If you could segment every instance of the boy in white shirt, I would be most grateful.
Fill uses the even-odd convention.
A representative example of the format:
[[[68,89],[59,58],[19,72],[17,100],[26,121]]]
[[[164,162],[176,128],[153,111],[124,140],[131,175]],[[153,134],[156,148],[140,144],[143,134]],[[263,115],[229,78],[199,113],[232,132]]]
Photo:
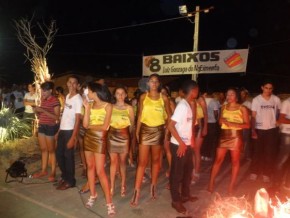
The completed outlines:
[[[273,83],[269,81],[266,81],[261,85],[262,93],[253,99],[252,104],[252,138],[257,139],[257,142],[254,147],[254,151],[253,160],[251,164],[251,171],[250,180],[256,180],[259,173],[261,173],[263,177],[263,182],[270,182],[270,177],[273,171],[273,164],[277,155],[278,147],[278,141],[279,133],[277,125],[277,120],[281,106],[281,102],[279,98],[272,94],[273,90]]]
[[[278,121],[280,125],[280,147],[275,170],[275,174],[273,184],[273,191],[279,191],[280,187],[283,183],[284,173],[286,176],[285,183],[283,187],[285,189],[288,191],[290,190],[290,168],[289,164],[290,158],[290,98],[289,98],[282,102],[282,104],[279,119]]]
[[[72,75],[68,78],[67,85],[69,90],[69,94],[66,97],[64,109],[63,114],[61,119],[60,128],[56,138],[57,138],[57,145],[56,154],[58,165],[61,171],[61,179],[56,189],[59,190],[65,190],[69,188],[74,187],[76,182],[75,175],[74,147],[76,143],[80,124],[81,111],[82,105],[82,97],[78,94],[77,90],[79,83],[79,77]]]
[[[169,182],[170,180],[170,188],[172,200],[172,207],[180,213],[186,213],[186,209],[183,205],[187,200],[192,202],[197,200],[197,198],[190,195],[191,173],[192,175],[193,165],[192,157],[193,153],[192,149],[194,146],[194,128],[196,112],[196,105],[194,99],[197,99],[199,89],[196,81],[189,80],[184,82],[182,86],[182,90],[185,95],[183,99],[179,102],[169,123],[168,128],[172,135],[170,142],[170,147],[172,158],[171,168]],[[179,189],[181,183],[181,194],[180,196]]]

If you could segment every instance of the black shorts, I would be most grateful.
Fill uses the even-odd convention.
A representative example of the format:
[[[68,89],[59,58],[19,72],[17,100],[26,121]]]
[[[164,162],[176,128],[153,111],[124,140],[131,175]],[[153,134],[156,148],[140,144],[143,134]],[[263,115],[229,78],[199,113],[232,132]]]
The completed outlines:
[[[59,128],[59,124],[53,125],[51,125],[39,124],[38,130],[38,134],[43,134],[47,136],[54,136],[57,132]]]

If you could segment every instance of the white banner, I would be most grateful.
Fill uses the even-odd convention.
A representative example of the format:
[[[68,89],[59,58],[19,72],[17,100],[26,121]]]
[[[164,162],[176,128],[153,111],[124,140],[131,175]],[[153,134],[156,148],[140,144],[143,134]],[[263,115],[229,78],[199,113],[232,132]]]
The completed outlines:
[[[170,54],[147,56],[143,56],[143,76],[148,76],[154,73],[161,75],[171,75],[194,74],[200,74],[223,73],[231,73],[246,72],[247,61],[248,57],[248,49],[241,49],[237,50],[226,50],[204,51],[190,52]]]

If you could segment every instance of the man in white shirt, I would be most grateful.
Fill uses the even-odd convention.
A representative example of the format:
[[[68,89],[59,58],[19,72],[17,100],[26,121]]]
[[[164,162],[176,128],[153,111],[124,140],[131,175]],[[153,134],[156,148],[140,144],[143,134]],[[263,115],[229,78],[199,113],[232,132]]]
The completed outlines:
[[[170,142],[170,148],[172,156],[171,168],[169,182],[170,180],[170,189],[172,200],[172,207],[176,209],[180,213],[186,213],[186,209],[183,205],[187,200],[192,202],[197,200],[197,198],[190,195],[191,173],[192,175],[193,165],[192,157],[193,153],[192,149],[194,146],[194,128],[196,112],[196,105],[194,99],[196,99],[198,95],[198,86],[196,82],[191,80],[186,80],[182,86],[182,90],[185,95],[183,99],[179,102],[169,123],[168,128],[172,135]],[[181,185],[181,196],[179,191],[180,183]]]
[[[269,81],[266,81],[261,85],[262,93],[253,99],[252,104],[252,138],[257,139],[257,142],[254,147],[254,151],[253,160],[251,164],[251,171],[250,180],[256,180],[258,175],[262,174],[264,182],[270,182],[270,177],[273,171],[273,164],[277,155],[278,147],[278,140],[279,134],[277,124],[277,120],[281,106],[281,102],[279,98],[272,94],[273,90],[273,83]]]
[[[24,99],[24,103],[25,109],[24,114],[24,118],[28,118],[33,119],[35,118],[35,114],[33,108],[36,104],[35,105],[36,97],[37,97],[35,91],[35,85],[33,84],[28,84],[28,92],[25,94]]]
[[[290,189],[290,168],[289,164],[290,158],[290,98],[289,98],[282,102],[282,104],[280,114],[278,122],[280,125],[280,147],[276,165],[274,180],[273,185],[274,191],[279,191],[280,187],[283,182],[284,174],[286,174],[286,178],[285,183],[283,188],[289,191]]]
[[[77,88],[79,84],[79,78],[74,75],[70,75],[67,82],[69,93],[66,97],[64,109],[60,124],[60,128],[56,138],[57,138],[57,143],[56,156],[59,167],[61,171],[61,179],[56,189],[59,190],[65,190],[69,188],[74,187],[76,182],[75,175],[74,147],[76,143],[80,124],[81,111],[82,105],[82,97],[77,92]]]

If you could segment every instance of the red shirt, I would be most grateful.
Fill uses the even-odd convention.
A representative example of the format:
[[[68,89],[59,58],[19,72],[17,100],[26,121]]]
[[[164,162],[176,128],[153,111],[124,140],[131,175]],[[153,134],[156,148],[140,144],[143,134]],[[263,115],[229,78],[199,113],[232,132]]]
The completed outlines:
[[[39,106],[50,113],[54,114],[54,108],[61,105],[60,104],[59,100],[56,97],[52,96],[51,96],[47,99],[43,99],[41,102],[41,106]],[[40,113],[38,114],[39,124],[51,125],[55,125],[56,124],[56,120],[48,116],[48,115],[44,113]]]

